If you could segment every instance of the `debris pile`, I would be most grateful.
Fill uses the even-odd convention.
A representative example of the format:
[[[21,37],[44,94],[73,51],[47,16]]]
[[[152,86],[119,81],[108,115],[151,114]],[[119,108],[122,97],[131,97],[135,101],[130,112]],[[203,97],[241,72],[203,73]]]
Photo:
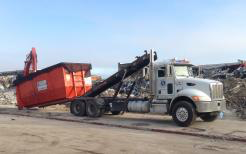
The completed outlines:
[[[238,116],[245,119],[246,117],[246,79],[234,78],[227,78],[229,79],[222,80],[222,81],[224,85],[224,92],[226,100],[227,105],[227,109],[232,110],[236,112]]]
[[[200,77],[205,78],[213,79],[221,81],[224,85],[224,93],[226,100],[227,109],[234,111],[242,118],[246,118],[246,62],[240,60],[236,63],[231,63],[212,65],[205,65],[199,66],[199,69],[195,68],[196,72],[199,72]]]
[[[119,92],[121,94],[125,94],[129,93],[130,89],[131,91],[132,86],[134,83],[135,82],[136,82],[134,87],[133,88],[131,95],[131,96],[145,98],[143,97],[148,97],[149,82],[143,78],[133,78],[129,77],[131,78],[126,79],[122,85],[122,86]]]
[[[127,95],[130,91],[135,81],[135,84],[133,88],[132,92],[130,96],[133,97],[143,98],[148,97],[149,83],[149,81],[144,78],[142,74],[142,69],[131,76],[125,79],[122,84],[118,94],[117,97],[126,97]],[[113,97],[115,93],[118,88],[119,84],[116,85],[100,94],[100,96],[105,97]]]
[[[212,65],[203,65],[195,67],[194,68],[193,70],[195,70],[195,74],[198,75],[198,74],[204,78],[217,79],[225,79],[233,77],[235,78],[239,78],[243,79],[246,78],[246,62],[241,60],[237,61],[239,62],[233,63],[218,64]]]
[[[9,76],[0,76],[0,91],[5,91],[3,90],[7,89],[11,87],[13,82],[15,78],[15,76],[11,76],[13,75]]]
[[[16,88],[12,87],[12,84],[15,78],[15,76],[11,75],[7,76],[0,76],[0,105],[11,105],[16,104],[16,96],[15,89]]]
[[[108,89],[100,94],[101,97],[113,97],[115,92],[115,89],[111,88],[109,89]]]

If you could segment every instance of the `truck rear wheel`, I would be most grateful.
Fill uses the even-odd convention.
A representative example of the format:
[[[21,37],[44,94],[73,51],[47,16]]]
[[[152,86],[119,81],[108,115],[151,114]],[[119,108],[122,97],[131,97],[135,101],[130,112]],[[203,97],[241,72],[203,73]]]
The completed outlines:
[[[211,122],[217,119],[218,115],[218,112],[214,112],[210,113],[205,113],[201,115],[200,116],[201,119],[206,122]]]
[[[76,116],[85,116],[86,112],[86,106],[84,102],[78,100],[74,100],[76,101],[71,102],[70,107],[70,112]]]
[[[172,111],[173,111],[172,113],[172,117],[175,123],[180,126],[183,127],[187,127],[191,125],[196,119],[196,114],[195,109],[192,104],[186,101],[181,101],[176,104],[175,105]]]
[[[86,108],[86,112],[89,117],[101,117],[104,112],[104,110],[102,108],[101,109],[99,105],[96,104],[98,103],[92,102],[87,102]]]

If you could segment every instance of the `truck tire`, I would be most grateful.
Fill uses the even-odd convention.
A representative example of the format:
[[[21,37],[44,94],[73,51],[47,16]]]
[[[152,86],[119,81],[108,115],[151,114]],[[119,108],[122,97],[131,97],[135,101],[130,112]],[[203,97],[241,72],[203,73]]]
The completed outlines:
[[[121,111],[111,111],[112,115],[119,115]]]
[[[104,112],[104,110],[102,108],[101,109],[99,105],[96,104],[98,103],[92,102],[87,102],[86,108],[86,112],[89,117],[101,117]]]
[[[74,100],[76,101],[71,102],[70,107],[70,112],[76,116],[85,116],[86,114],[86,106],[84,102],[78,100]]]
[[[173,108],[172,117],[175,123],[179,126],[183,127],[187,127],[191,125],[196,119],[196,115],[197,117],[194,106],[190,103],[186,101],[180,101],[178,102],[177,103]]]
[[[210,113],[205,113],[201,115],[200,116],[201,119],[206,122],[211,122],[217,119],[218,115],[218,112],[214,112]]]

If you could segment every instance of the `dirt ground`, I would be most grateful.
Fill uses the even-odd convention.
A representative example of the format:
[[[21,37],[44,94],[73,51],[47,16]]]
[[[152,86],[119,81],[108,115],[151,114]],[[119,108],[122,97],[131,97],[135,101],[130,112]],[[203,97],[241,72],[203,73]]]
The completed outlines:
[[[36,153],[67,153],[81,153],[96,154],[105,153],[109,154],[118,153],[167,153],[167,154],[174,153],[181,153],[185,154],[196,153],[246,153],[245,143],[208,139],[197,137],[185,136],[142,131],[93,125],[70,122],[66,122],[54,120],[36,118],[8,115],[0,115],[0,153],[17,153],[21,154]]]
[[[0,113],[0,153],[15,153],[22,154],[45,153],[49,154],[68,153],[108,154],[123,153],[164,153],[162,154],[179,153],[187,154],[194,153],[224,153],[246,153],[246,149],[245,142],[231,141],[216,139],[210,139],[201,137],[197,137],[185,135],[172,134],[130,129],[97,125],[80,122],[69,122],[57,120],[52,120],[43,118],[19,116],[15,115],[4,114],[3,111],[10,110],[12,109],[1,108]],[[123,123],[134,124],[140,124],[138,127],[146,127],[140,125],[144,123],[137,118],[131,119],[132,116],[137,117],[141,115],[131,114],[123,116]],[[50,112],[36,110],[25,113],[36,115],[34,114],[40,115],[44,112],[50,116],[64,116],[69,117],[69,113]],[[152,124],[152,127],[158,127],[161,123],[158,124],[158,117],[142,115],[146,119],[154,123],[146,122]],[[174,125],[171,121],[163,125],[169,128],[184,129]],[[114,117],[107,116],[100,118],[102,122],[111,121]],[[222,127],[228,122],[218,121],[213,128],[214,128],[221,123],[225,123]],[[216,132],[216,130],[212,128],[208,133]],[[210,129],[212,125],[204,123],[203,128],[206,124]],[[122,121],[118,119],[121,116],[116,116],[116,121]],[[91,121],[92,119],[87,119],[86,120]],[[237,128],[241,123],[237,124]]]
[[[19,110],[15,107],[9,107],[5,105],[0,106],[0,114],[19,115],[31,117],[42,118],[64,121],[70,121],[88,124],[104,125],[110,127],[129,128],[137,130],[144,130],[157,132],[179,134],[183,134],[197,136],[206,136],[210,138],[216,138],[234,140],[239,141],[244,140],[246,143],[246,125],[245,121],[233,116],[229,113],[226,113],[223,119],[219,119],[213,122],[203,122],[201,119],[197,118],[196,122],[192,126],[183,128],[184,127],[179,127],[175,124],[170,116],[158,115],[143,114],[127,113],[120,115],[114,116],[110,114],[107,114],[99,118],[79,117],[74,116],[68,111],[63,108],[59,107],[49,107],[42,109]]]

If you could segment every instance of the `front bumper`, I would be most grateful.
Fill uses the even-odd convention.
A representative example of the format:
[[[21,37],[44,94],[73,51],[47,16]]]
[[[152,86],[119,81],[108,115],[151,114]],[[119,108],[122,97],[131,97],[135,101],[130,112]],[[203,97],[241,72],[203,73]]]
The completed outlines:
[[[213,100],[215,101],[204,102],[206,101],[202,102],[196,102],[197,110],[197,112],[201,113],[206,112],[210,112],[221,111],[225,111],[226,107],[225,100]]]

